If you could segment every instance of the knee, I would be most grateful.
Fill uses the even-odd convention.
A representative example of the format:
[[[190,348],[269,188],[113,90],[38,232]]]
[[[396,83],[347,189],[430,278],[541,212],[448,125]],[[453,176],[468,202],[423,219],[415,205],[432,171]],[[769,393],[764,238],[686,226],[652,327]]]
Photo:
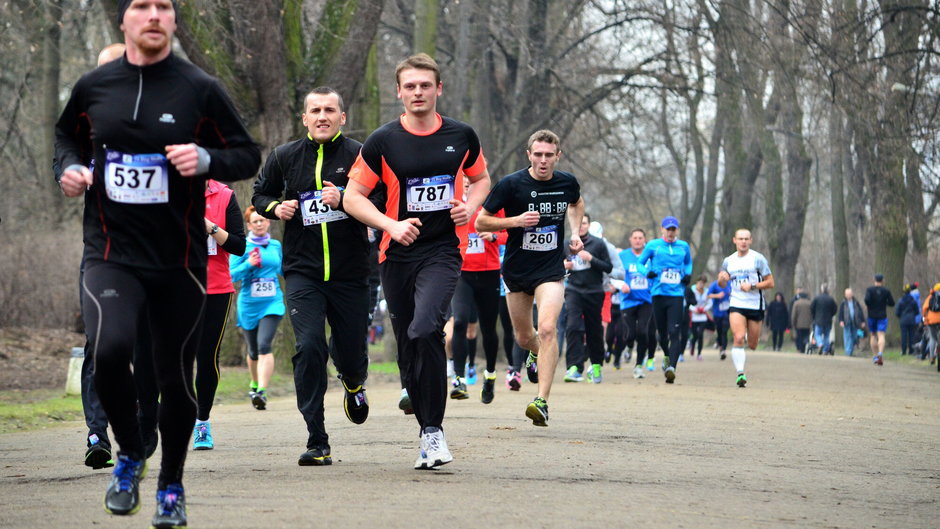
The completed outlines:
[[[514,328],[514,335],[515,341],[523,347],[530,343],[535,337],[535,331],[530,327],[526,327],[524,328]]]

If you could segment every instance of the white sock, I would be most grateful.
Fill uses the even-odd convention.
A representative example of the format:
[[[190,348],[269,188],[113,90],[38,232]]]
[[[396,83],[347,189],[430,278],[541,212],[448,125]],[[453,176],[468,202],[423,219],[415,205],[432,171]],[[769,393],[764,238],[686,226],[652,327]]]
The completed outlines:
[[[733,347],[731,351],[732,360],[735,367],[738,373],[743,373],[744,371],[746,359],[746,353],[744,348],[740,347]]]
[[[455,376],[455,374],[454,363],[452,359],[449,359],[447,365],[447,373],[449,377],[451,377]]]

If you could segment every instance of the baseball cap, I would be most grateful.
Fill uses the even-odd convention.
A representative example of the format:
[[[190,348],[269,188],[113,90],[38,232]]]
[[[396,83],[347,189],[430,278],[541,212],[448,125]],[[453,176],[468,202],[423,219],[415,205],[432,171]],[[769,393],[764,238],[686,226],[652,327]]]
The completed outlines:
[[[884,278],[883,274],[880,273],[876,273],[874,276],[874,280],[877,282],[881,282],[885,279]]]
[[[662,227],[667,229],[672,228],[679,228],[679,222],[677,218],[673,216],[666,216],[662,221]]]
[[[596,221],[591,221],[589,227],[589,232],[592,236],[597,237],[603,237],[603,228],[602,224]]]

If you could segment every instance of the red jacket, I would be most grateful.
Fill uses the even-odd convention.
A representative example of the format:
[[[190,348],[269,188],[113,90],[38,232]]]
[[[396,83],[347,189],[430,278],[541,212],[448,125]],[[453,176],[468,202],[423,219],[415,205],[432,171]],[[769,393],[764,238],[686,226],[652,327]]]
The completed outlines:
[[[229,268],[229,254],[209,236],[209,252],[207,270],[207,294],[220,294],[231,293],[235,291]],[[226,209],[233,194],[232,190],[224,184],[210,179],[207,183],[205,198],[206,206],[205,217],[217,225],[222,229],[226,229]]]
[[[496,232],[497,241],[483,240],[479,239],[474,228],[474,224],[481,208],[472,215],[468,225],[468,242],[461,271],[473,272],[499,270],[500,266],[499,255],[499,244],[505,244],[508,236],[505,230]],[[505,217],[504,211],[500,210],[495,216],[500,217]]]

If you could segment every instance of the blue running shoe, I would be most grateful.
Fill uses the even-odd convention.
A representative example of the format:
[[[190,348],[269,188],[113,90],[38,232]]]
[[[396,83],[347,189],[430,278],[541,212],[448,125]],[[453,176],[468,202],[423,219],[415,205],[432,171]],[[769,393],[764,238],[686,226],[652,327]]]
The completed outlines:
[[[477,371],[474,365],[468,365],[466,368],[466,383],[469,385],[475,385],[477,381]]]
[[[163,490],[158,490],[156,495],[157,503],[156,513],[152,519],[152,529],[177,529],[187,526],[187,521],[184,490],[180,483],[175,484],[170,484]]]
[[[194,427],[193,442],[193,450],[212,450],[214,447],[213,439],[209,422],[198,424]]]
[[[105,494],[104,507],[107,513],[118,515],[127,515],[136,513],[139,509],[139,482],[146,473],[146,460],[135,460],[126,455],[120,454],[112,473],[112,479]]]

